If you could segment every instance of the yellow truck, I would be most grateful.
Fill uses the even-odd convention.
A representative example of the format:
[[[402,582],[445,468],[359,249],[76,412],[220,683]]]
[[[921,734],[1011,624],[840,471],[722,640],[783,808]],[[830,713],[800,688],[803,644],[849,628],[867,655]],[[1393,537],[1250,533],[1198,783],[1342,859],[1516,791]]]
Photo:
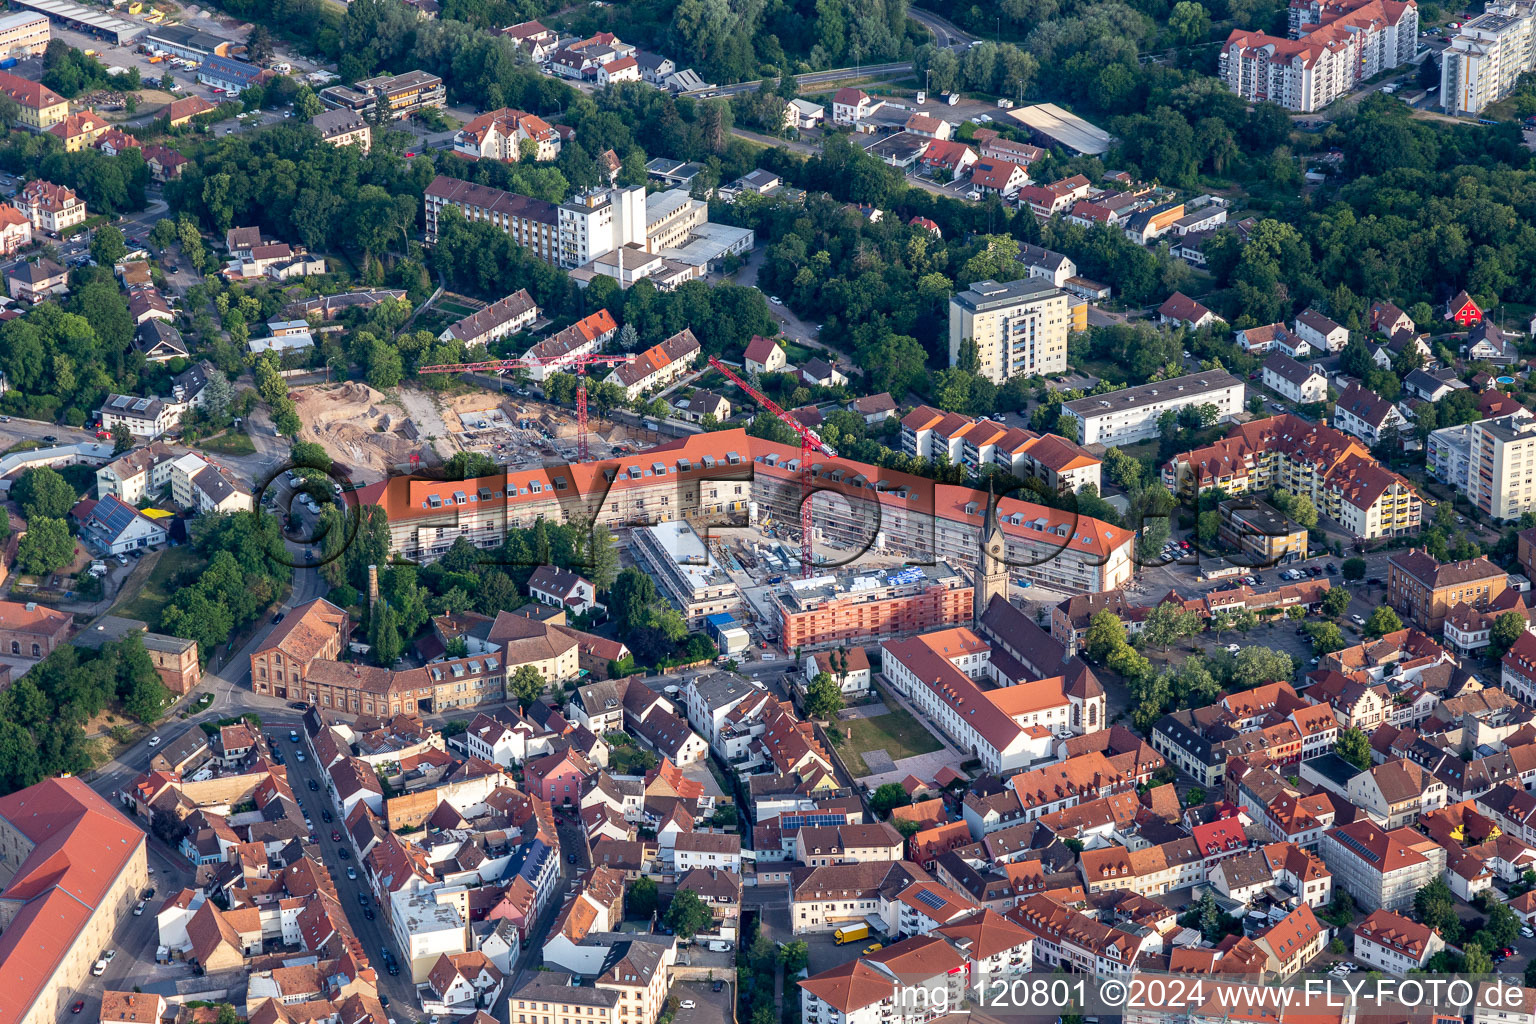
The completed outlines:
[[[862,940],[868,938],[870,932],[868,924],[860,924],[842,927],[834,931],[834,941],[839,945]]]

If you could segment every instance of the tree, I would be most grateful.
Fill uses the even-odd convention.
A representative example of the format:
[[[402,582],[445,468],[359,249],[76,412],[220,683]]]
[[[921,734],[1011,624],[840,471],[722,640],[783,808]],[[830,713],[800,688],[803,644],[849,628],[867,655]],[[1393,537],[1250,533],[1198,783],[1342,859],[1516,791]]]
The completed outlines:
[[[1483,975],[1491,973],[1494,967],[1490,953],[1479,944],[1469,940],[1464,945],[1464,964],[1462,970],[1465,974],[1478,975]]]
[[[779,946],[778,957],[779,963],[783,966],[786,976],[792,979],[808,966],[809,952],[808,943],[802,939],[796,939]]]
[[[1126,632],[1123,624],[1117,615],[1107,610],[1102,610],[1091,617],[1084,641],[1084,649],[1090,659],[1102,664],[1114,653],[1127,645]]]
[[[1357,581],[1364,578],[1367,568],[1365,560],[1359,557],[1351,557],[1343,562],[1341,569],[1343,579]]]
[[[1204,938],[1209,942],[1214,943],[1220,939],[1223,931],[1222,920],[1223,916],[1215,900],[1213,890],[1206,888],[1195,908],[1198,912],[1200,927]]]
[[[1399,617],[1393,609],[1385,605],[1381,605],[1374,610],[1367,620],[1364,629],[1367,636],[1373,640],[1389,633],[1395,632],[1402,629],[1403,625]]]
[[[1321,603],[1323,613],[1331,617],[1336,617],[1344,613],[1350,602],[1351,596],[1347,588],[1332,588],[1324,594]]]
[[[1371,761],[1371,748],[1367,734],[1358,727],[1352,727],[1339,734],[1336,743],[1336,751],[1342,758],[1361,770],[1369,768]]]
[[[301,118],[307,121],[323,112],[323,105],[310,86],[306,84],[299,87],[295,94],[294,101],[294,109],[295,117]]]
[[[63,519],[79,499],[75,490],[55,469],[45,466],[30,469],[23,473],[12,489],[12,495],[23,515],[29,522],[35,518],[41,517]]]
[[[64,567],[73,560],[74,542],[63,519],[40,517],[29,520],[27,531],[18,544],[17,564],[23,573],[34,575],[43,575]]]
[[[1185,795],[1184,802],[1186,807],[1191,807],[1198,806],[1204,803],[1207,797],[1206,791],[1199,787],[1191,787]]]
[[[1199,613],[1184,609],[1170,602],[1165,602],[1156,606],[1147,614],[1143,630],[1143,636],[1146,644],[1165,649],[1180,639],[1193,636],[1202,630],[1202,622]]]
[[[609,591],[608,606],[614,617],[621,636],[640,626],[648,624],[650,611],[659,598],[654,580],[638,568],[631,565],[620,571]]]
[[[1330,622],[1314,623],[1308,630],[1314,652],[1320,657],[1341,650],[1348,646],[1341,630],[1337,624]]]
[[[132,449],[135,444],[135,438],[126,423],[120,422],[114,424],[111,433],[113,441],[113,455],[120,455]]]
[[[397,616],[393,608],[386,604],[373,618],[370,642],[376,663],[385,666],[390,666],[400,657],[404,649],[404,643],[400,634]]]
[[[543,675],[531,665],[522,665],[514,673],[509,682],[510,693],[517,698],[525,709],[538,700],[543,693],[546,685]]]
[[[626,911],[629,917],[639,920],[649,920],[656,911],[658,904],[658,892],[656,884],[651,878],[643,876],[630,884],[625,894]]]
[[[1488,899],[1486,906],[1487,917],[1484,926],[1479,935],[1491,941],[1493,949],[1501,949],[1514,944],[1519,932],[1520,922],[1508,905],[1498,899]],[[1492,895],[1490,891],[1485,891],[1487,895]]]
[[[708,927],[712,921],[712,913],[709,907],[695,891],[690,889],[684,889],[675,893],[664,917],[664,922],[679,939],[688,940]]]
[[[112,267],[122,259],[128,251],[122,231],[109,224],[97,228],[89,246],[90,252],[97,265],[103,267]]]
[[[1490,642],[1494,657],[1501,659],[1527,629],[1528,623],[1524,615],[1516,611],[1511,611],[1500,614],[1490,626]]]
[[[827,721],[831,721],[844,706],[843,693],[836,680],[828,672],[820,672],[813,679],[807,688],[805,703],[807,717]]]
[[[875,790],[870,799],[871,809],[882,818],[886,817],[893,808],[911,805],[911,798],[904,788],[898,783],[884,783]]]
[[[312,468],[323,472],[329,472],[334,462],[324,446],[316,442],[308,441],[295,441],[292,445],[290,455],[292,461],[296,466]]]

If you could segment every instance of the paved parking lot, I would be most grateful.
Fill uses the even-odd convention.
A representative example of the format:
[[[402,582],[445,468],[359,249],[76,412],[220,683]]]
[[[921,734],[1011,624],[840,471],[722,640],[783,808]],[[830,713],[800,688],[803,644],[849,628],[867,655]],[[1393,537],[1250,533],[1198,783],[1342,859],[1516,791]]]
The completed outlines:
[[[708,981],[679,982],[673,985],[671,993],[681,1004],[674,1018],[675,1024],[729,1024],[733,1018],[731,1002],[734,998],[734,970],[726,968],[719,971],[719,980],[723,982],[720,993],[713,991],[713,983]],[[686,1006],[689,1002],[693,1003],[692,1007]]]

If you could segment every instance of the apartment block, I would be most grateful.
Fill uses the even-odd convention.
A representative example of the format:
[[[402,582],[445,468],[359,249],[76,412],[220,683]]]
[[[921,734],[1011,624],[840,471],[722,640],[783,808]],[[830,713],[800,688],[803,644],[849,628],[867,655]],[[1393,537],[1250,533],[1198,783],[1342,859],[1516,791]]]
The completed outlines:
[[[980,281],[951,298],[949,306],[949,334],[950,366],[957,366],[962,340],[973,340],[977,347],[981,374],[998,385],[1015,376],[1046,375],[1064,372],[1067,366],[1067,342],[1072,317],[1070,297],[1046,279],[1031,277],[1003,284],[993,281]]]
[[[1415,54],[1419,25],[1417,5],[1414,0],[1314,0],[1293,9],[1292,39],[1248,30],[1232,30],[1218,57],[1218,75],[1233,92],[1250,101],[1270,101],[1296,112],[1317,112],[1353,89],[1360,81],[1410,61]]]
[[[709,552],[704,543],[685,521],[673,520],[634,530],[631,534],[631,544],[637,561],[649,571],[671,603],[680,610],[691,628],[701,628],[709,615],[736,612],[741,606],[741,596],[737,586]]]
[[[861,644],[871,637],[901,637],[969,623],[973,613],[973,589],[968,578],[943,561],[934,565],[910,567],[880,572],[852,571],[787,582],[771,596],[780,616],[780,635],[783,648],[809,651],[852,643]]]
[[[1078,444],[1124,445],[1159,436],[1158,418],[1167,411],[1179,412],[1212,404],[1217,410],[1217,422],[1229,421],[1243,410],[1245,395],[1245,382],[1222,370],[1211,370],[1074,400],[1063,404],[1062,413],[1078,422]]]
[[[1495,519],[1506,521],[1518,519],[1524,512],[1531,511],[1536,499],[1536,420],[1524,412],[1481,421],[1470,425],[1468,435],[1466,494],[1473,504]]]
[[[1484,13],[1464,22],[1443,53],[1441,66],[1440,103],[1446,113],[1454,115],[1478,115],[1487,107],[1511,94],[1520,76],[1536,66],[1536,3],[1522,2],[1491,2],[1486,4]]]
[[[456,206],[468,221],[486,221],[511,236],[514,241],[548,263],[558,264],[559,216],[555,204],[454,178],[438,175],[426,189],[424,197],[425,234],[429,244],[437,240],[439,214],[445,206]]]
[[[1422,502],[1407,480],[1379,465],[1362,442],[1337,430],[1286,414],[1237,425],[1227,437],[1206,447],[1177,455],[1162,470],[1163,483],[1178,494],[1193,495],[1218,486],[1231,495],[1263,491],[1276,487],[1308,496],[1320,512],[1362,539],[1409,534],[1418,531],[1422,518]]]
[[[365,115],[387,114],[390,119],[399,120],[423,108],[444,106],[446,95],[443,79],[418,69],[397,75],[382,75],[359,81],[351,86],[335,85],[319,92],[320,100],[329,107],[348,110]]]

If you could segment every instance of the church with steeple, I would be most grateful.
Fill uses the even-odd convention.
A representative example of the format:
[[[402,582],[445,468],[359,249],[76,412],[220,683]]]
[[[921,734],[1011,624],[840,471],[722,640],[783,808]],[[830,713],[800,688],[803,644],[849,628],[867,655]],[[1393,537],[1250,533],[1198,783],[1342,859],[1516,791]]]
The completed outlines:
[[[1009,596],[1009,583],[1006,558],[1006,538],[997,516],[997,501],[989,479],[986,509],[980,535],[980,547],[974,578],[973,626],[979,626],[994,596],[999,596],[1006,602]]]

